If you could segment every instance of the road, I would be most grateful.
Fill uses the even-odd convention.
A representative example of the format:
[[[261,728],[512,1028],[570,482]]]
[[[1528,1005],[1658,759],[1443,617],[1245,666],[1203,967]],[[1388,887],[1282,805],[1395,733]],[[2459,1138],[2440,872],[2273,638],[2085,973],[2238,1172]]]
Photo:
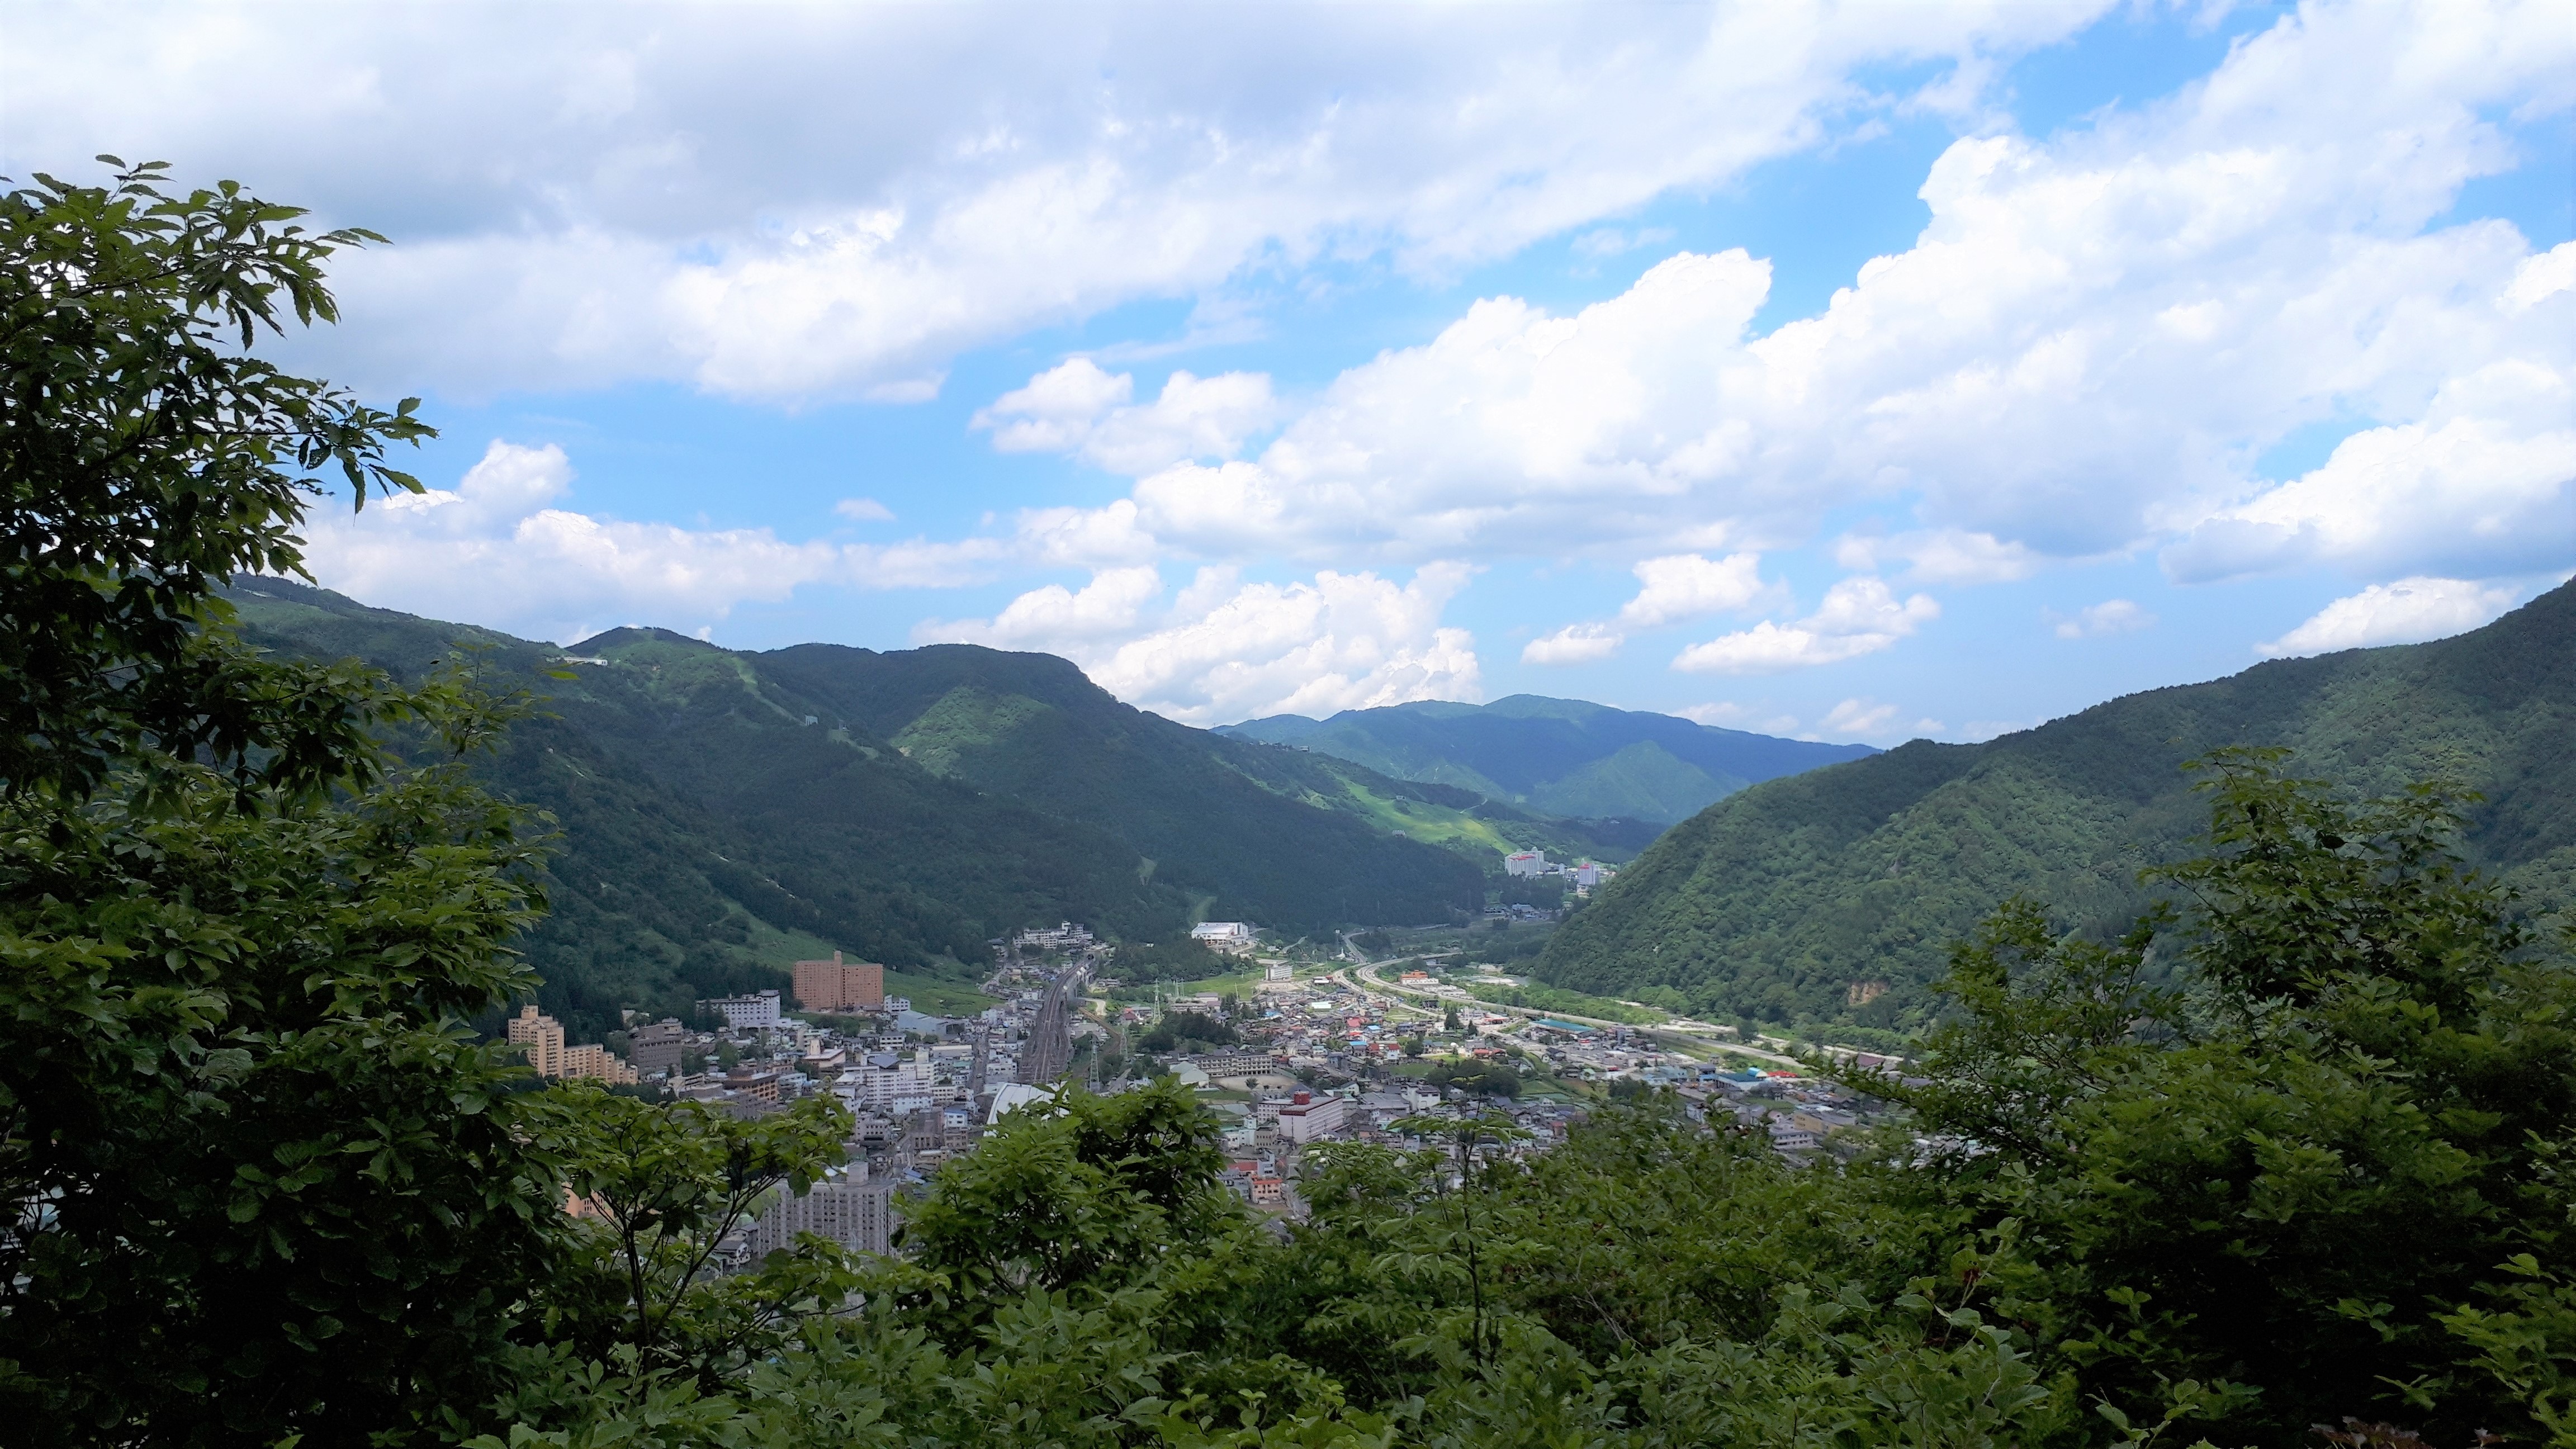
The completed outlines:
[[[1668,1044],[1714,1046],[1795,1069],[1805,1065],[1796,1058],[1768,1048],[1748,1045],[1715,1037],[1719,1028],[1697,1024],[1692,1028],[1642,1026],[1561,1012],[1518,1007],[1469,998],[1467,1002],[1483,1010],[1532,1019],[1545,1018],[1604,1028],[1624,1027],[1641,1036]],[[1427,988],[1411,988],[1388,982],[1378,975],[1379,963],[1364,963],[1331,974],[1333,979],[1345,980],[1356,989],[1410,1004],[1417,999],[1429,999],[1445,1006],[1455,1001]]]

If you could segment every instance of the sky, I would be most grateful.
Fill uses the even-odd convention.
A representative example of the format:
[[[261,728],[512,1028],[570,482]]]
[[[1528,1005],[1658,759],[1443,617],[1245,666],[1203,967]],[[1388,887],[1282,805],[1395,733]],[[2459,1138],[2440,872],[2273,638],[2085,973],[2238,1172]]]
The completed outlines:
[[[442,436],[405,460],[427,493],[318,509],[307,531],[314,577],[366,602],[569,644],[614,625],[651,624],[746,649],[822,640],[888,650],[955,640],[1066,655],[1119,697],[1187,723],[1534,692],[1832,741],[1981,740],[2133,691],[2227,675],[2268,658],[2440,637],[2480,625],[2576,571],[2576,33],[2562,0],[2528,4],[762,4],[0,4],[0,174],[100,178],[95,153],[168,161],[179,184],[227,179],[391,242],[333,258],[343,321],[264,350],[379,402],[417,395]]]

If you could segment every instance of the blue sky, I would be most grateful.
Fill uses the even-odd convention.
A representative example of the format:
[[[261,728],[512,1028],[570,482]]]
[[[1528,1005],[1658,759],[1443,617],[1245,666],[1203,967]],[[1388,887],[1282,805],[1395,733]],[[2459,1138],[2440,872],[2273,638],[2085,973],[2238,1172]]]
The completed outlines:
[[[314,573],[367,601],[556,640],[646,622],[753,649],[817,639],[888,648],[955,639],[1067,654],[1121,696],[1189,722],[1533,691],[1828,739],[1982,738],[2135,690],[2231,673],[2269,656],[2435,637],[2486,621],[2576,569],[2576,33],[2554,5],[1204,6],[47,6],[11,2],[0,76],[0,171],[71,171],[95,151],[169,158],[188,181],[227,176],[397,242],[339,265],[344,326],[285,344],[288,358],[380,396],[418,394],[445,435],[417,459],[430,496],[313,528]]]

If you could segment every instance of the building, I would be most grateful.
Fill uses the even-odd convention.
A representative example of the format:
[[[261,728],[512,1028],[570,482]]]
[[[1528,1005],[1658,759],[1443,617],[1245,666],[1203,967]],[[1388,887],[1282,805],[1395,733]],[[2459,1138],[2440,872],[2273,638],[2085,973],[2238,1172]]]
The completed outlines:
[[[674,1018],[629,1029],[629,1060],[639,1073],[650,1072],[672,1073],[679,1070],[688,1036],[686,1029]]]
[[[559,1022],[549,1016],[541,1015],[535,1005],[529,1004],[507,1024],[507,1038],[510,1044],[524,1049],[530,1066],[541,1078],[560,1078],[563,1074],[566,1035]]]
[[[1283,1142],[1300,1143],[1318,1140],[1339,1131],[1345,1124],[1350,1105],[1349,1099],[1337,1096],[1317,1097],[1302,1088],[1293,1094],[1290,1101],[1278,1109],[1278,1135]]]
[[[1615,874],[1597,863],[1587,860],[1577,864],[1571,872],[1576,886],[1587,892]]]
[[[882,1255],[891,1253],[893,1183],[869,1181],[864,1165],[853,1169],[837,1169],[800,1197],[780,1193],[756,1221],[749,1238],[754,1263],[769,1253],[792,1247],[798,1234],[809,1232],[856,1250]]]
[[[507,1040],[526,1051],[529,1063],[540,1077],[552,1079],[594,1079],[617,1085],[635,1085],[638,1076],[631,1065],[607,1053],[600,1045],[567,1046],[563,1026],[554,1018],[541,1014],[532,1003],[507,1024]]]
[[[1274,961],[1265,964],[1263,970],[1264,983],[1290,983],[1293,978],[1293,966],[1287,961]]]
[[[1066,920],[1053,929],[1033,928],[1019,932],[1011,938],[1011,946],[1019,951],[1060,952],[1087,950],[1094,944],[1094,937],[1087,927]]]
[[[1223,952],[1238,953],[1251,951],[1256,943],[1256,930],[1251,924],[1243,922],[1205,922],[1193,927],[1191,933],[1192,939],[1211,949]]]
[[[1543,851],[1527,851],[1510,854],[1506,857],[1505,867],[1508,877],[1534,877],[1547,873],[1549,866]]]
[[[1278,1059],[1266,1054],[1237,1052],[1203,1054],[1183,1059],[1186,1063],[1196,1067],[1211,1079],[1256,1075],[1282,1071],[1283,1067]]]
[[[699,1010],[722,1019],[727,1027],[738,1030],[775,1029],[783,1025],[779,992],[771,989],[743,996],[702,1000],[697,1003]]]
[[[883,964],[866,962],[846,963],[837,949],[829,960],[797,961],[793,967],[793,994],[800,1007],[808,1011],[834,1013],[875,1010],[884,1004]]]
[[[841,1076],[842,1087],[854,1106],[882,1110],[891,1109],[899,1102],[916,1098],[927,1099],[932,1087],[932,1064],[920,1058],[902,1059],[888,1052],[874,1054]]]

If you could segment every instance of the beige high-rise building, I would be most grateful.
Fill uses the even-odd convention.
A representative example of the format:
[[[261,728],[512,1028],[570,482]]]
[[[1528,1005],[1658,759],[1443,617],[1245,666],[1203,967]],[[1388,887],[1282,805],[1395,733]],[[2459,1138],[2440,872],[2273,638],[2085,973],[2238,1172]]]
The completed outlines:
[[[873,1010],[881,1006],[885,1000],[882,963],[847,963],[837,950],[830,960],[797,961],[793,968],[793,992],[800,1006],[807,1011],[830,1012]]]
[[[597,1079],[616,1085],[634,1085],[638,1078],[632,1066],[595,1044],[567,1047],[564,1028],[553,1017],[542,1015],[532,1003],[507,1024],[507,1038],[511,1044],[525,1048],[530,1066],[542,1077],[552,1079]]]

